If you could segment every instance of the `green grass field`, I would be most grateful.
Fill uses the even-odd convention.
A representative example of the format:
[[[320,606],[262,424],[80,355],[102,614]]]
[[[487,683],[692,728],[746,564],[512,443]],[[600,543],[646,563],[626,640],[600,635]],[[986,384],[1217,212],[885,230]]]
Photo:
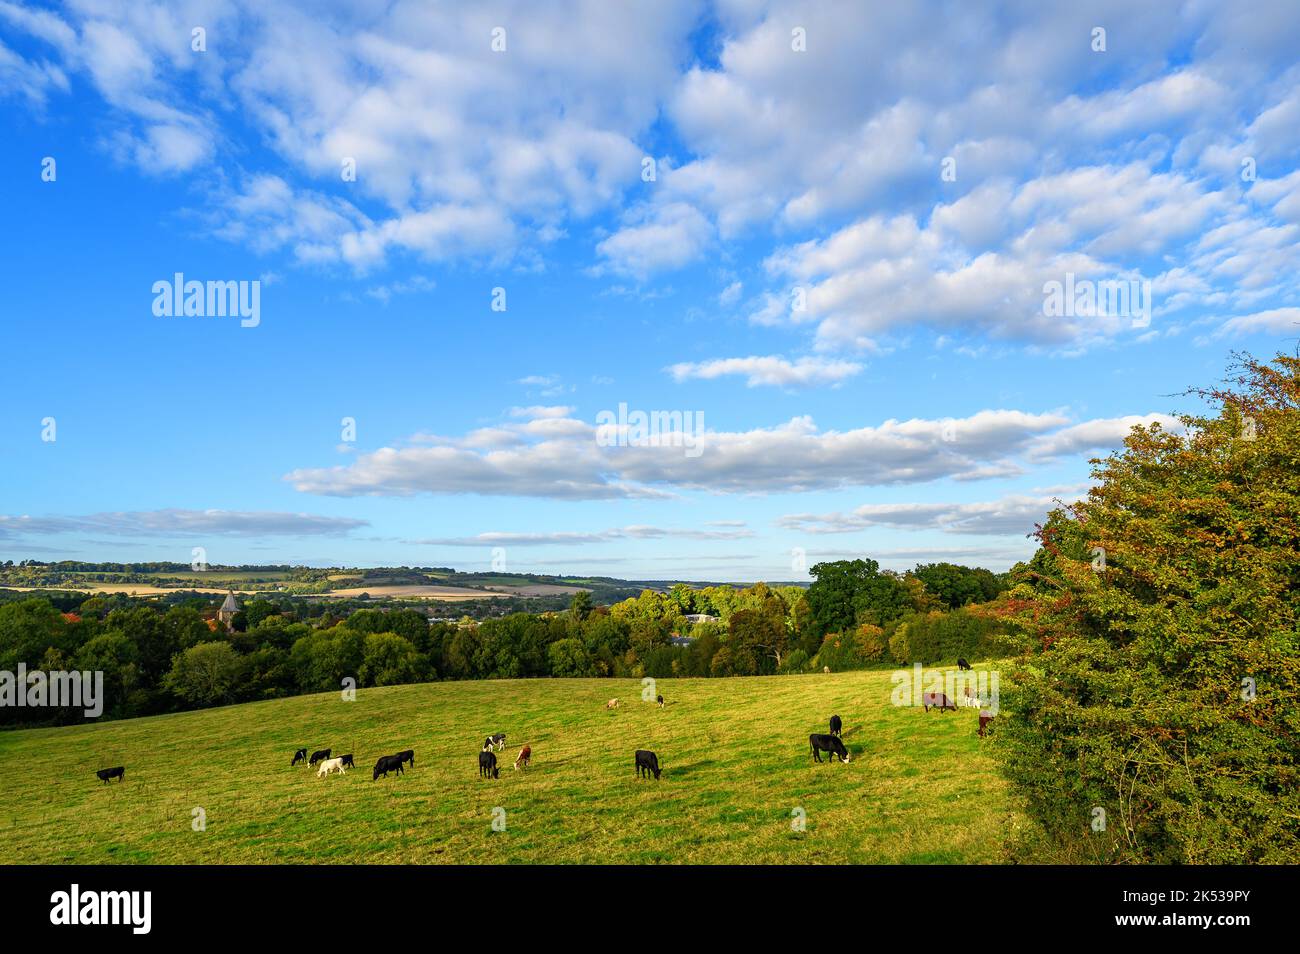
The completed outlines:
[[[0,837],[9,863],[984,863],[999,861],[1005,827],[1016,822],[1002,781],[976,733],[976,710],[940,713],[890,706],[888,672],[701,680],[659,680],[666,708],[640,701],[641,684],[628,680],[544,680],[459,682],[360,690],[352,703],[333,693],[90,726],[0,733]],[[806,736],[823,731],[832,712],[841,715],[852,762],[813,764]],[[288,764],[299,746],[355,753],[358,769],[318,780],[314,770]],[[479,780],[476,756],[483,737],[498,730],[509,734],[499,781]],[[414,747],[417,765],[401,778],[370,779],[377,756]],[[632,754],[639,746],[657,751],[664,774],[660,781],[636,779]],[[522,742],[532,743],[533,768],[515,772],[510,766]],[[94,770],[125,764],[125,783],[101,784]],[[193,809],[206,812],[206,831],[193,831]],[[791,830],[796,807],[806,813],[806,831]],[[504,808],[506,829],[491,830],[495,808]],[[613,696],[622,704],[609,712],[603,706]]]

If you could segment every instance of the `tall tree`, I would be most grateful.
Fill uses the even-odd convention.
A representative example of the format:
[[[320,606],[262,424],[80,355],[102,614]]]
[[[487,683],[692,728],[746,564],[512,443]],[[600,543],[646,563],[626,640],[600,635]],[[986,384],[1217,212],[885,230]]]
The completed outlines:
[[[1095,486],[1081,503],[1057,509],[1039,530],[1040,556],[1017,572],[1020,583],[999,601],[1002,611],[1039,635],[1045,648],[1002,694],[1002,724],[994,736],[1010,776],[1058,859],[1188,863],[1285,863],[1300,853],[1300,552],[1300,360],[1282,355],[1269,365],[1242,355],[1226,387],[1194,392],[1214,403],[1211,416],[1182,416],[1182,433],[1151,426],[1134,428],[1121,451],[1094,465]]]

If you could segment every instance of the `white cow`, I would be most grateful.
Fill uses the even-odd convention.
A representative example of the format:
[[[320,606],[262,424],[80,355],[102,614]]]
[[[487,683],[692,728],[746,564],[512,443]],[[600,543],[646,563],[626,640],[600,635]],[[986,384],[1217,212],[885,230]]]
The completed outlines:
[[[343,761],[341,757],[337,757],[322,761],[318,770],[318,778],[338,770],[339,774],[344,774],[346,770],[343,765]]]

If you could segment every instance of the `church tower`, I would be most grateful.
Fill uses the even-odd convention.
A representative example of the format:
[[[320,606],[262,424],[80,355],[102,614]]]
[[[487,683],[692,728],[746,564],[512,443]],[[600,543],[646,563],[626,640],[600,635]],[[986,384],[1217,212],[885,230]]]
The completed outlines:
[[[241,608],[240,604],[231,590],[228,594],[218,612],[218,620],[225,625],[228,632],[233,631],[233,620],[234,616]]]

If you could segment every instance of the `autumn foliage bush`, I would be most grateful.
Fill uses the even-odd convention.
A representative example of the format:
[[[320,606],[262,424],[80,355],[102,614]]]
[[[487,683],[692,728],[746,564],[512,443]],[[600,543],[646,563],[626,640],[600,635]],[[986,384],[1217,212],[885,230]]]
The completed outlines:
[[[995,745],[1033,821],[1039,860],[1156,863],[1292,863],[1300,848],[1300,360],[1282,355],[1269,364],[1239,355],[1230,380],[1221,388],[1193,391],[1211,403],[1210,417],[1185,416],[1177,433],[1154,425],[1134,428],[1122,450],[1094,464],[1095,485],[1083,502],[1054,511],[1037,533],[1041,547],[1031,562],[1016,568],[1013,588],[999,598],[996,610],[1035,636],[1042,647],[1004,679]]]

